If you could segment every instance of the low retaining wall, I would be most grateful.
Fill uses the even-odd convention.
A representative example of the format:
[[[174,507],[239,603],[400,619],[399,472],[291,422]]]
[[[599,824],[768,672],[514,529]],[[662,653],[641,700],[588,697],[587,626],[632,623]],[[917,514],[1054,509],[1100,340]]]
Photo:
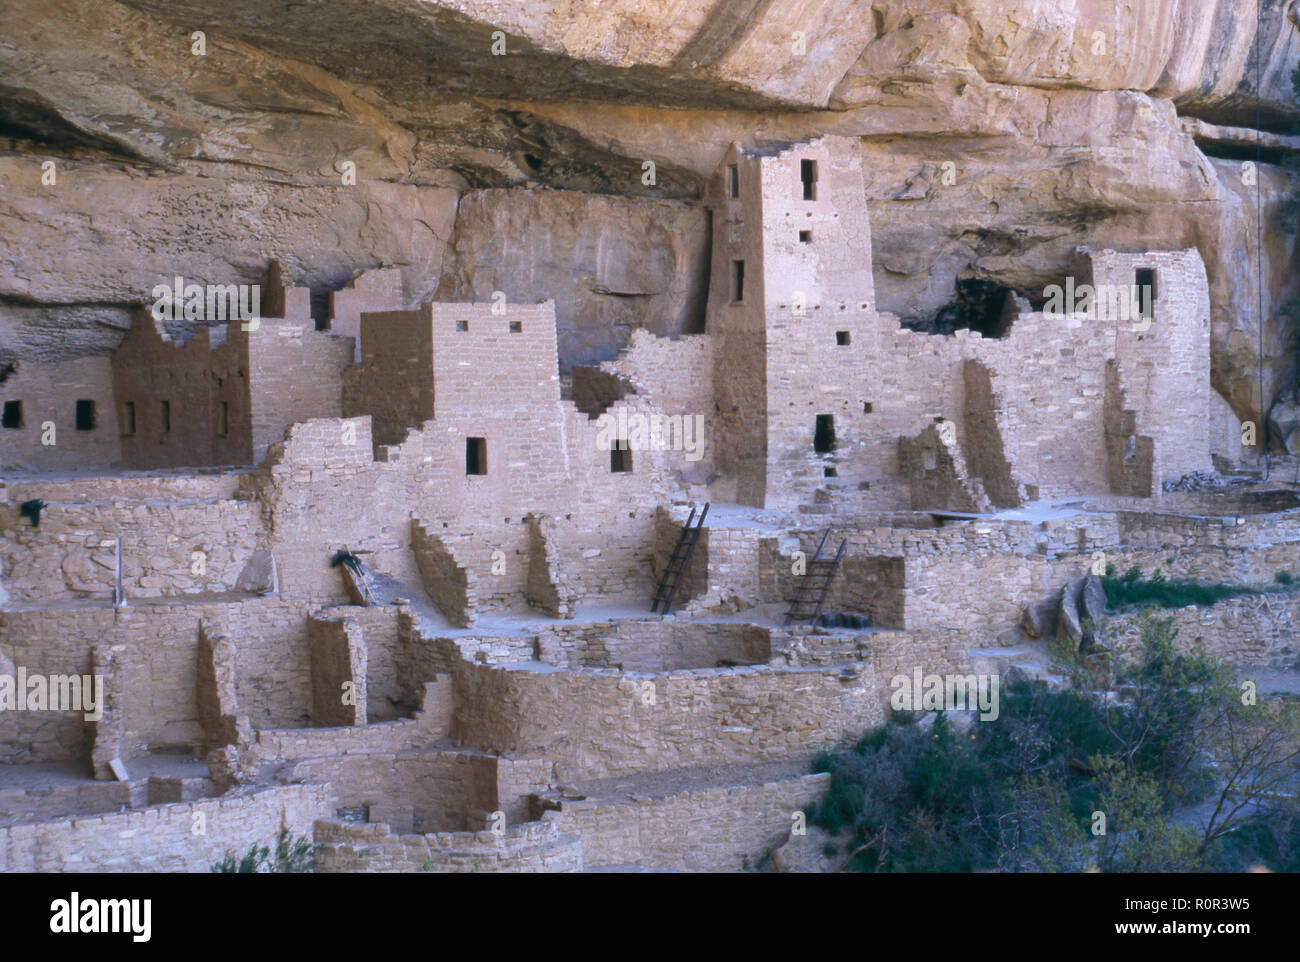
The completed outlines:
[[[462,663],[455,668],[456,712],[453,735],[466,744],[487,752],[552,759],[561,779],[599,778],[619,774],[808,758],[831,743],[859,735],[884,719],[870,666],[856,666],[858,670],[743,668],[641,674],[597,669],[539,671]]]
[[[442,873],[465,872],[557,873],[582,871],[583,861],[581,843],[576,835],[562,834],[556,813],[546,813],[543,819],[506,828],[499,836],[490,831],[394,835],[385,824],[346,823],[321,819],[316,825],[316,840],[323,845],[318,861],[318,871],[328,873],[353,872],[425,872]]]
[[[1300,668],[1300,634],[1296,631],[1300,622],[1300,593],[1269,593],[1228,599],[1209,606],[1156,610],[1156,618],[1171,619],[1178,632],[1174,643],[1185,651],[1200,642],[1210,652],[1232,665],[1286,669]],[[1139,611],[1129,611],[1109,619],[1107,638],[1118,650],[1132,654],[1140,644]]]
[[[253,843],[272,845],[281,828],[286,828],[295,836],[311,834],[314,820],[333,813],[333,803],[328,785],[296,785],[187,803],[170,804],[144,810],[11,827],[0,830],[0,872],[206,872],[229,853],[244,854]]]
[[[560,827],[581,837],[584,862],[588,866],[638,865],[656,871],[699,872],[734,872],[756,867],[763,855],[788,838],[795,812],[804,811],[823,796],[830,784],[830,774],[818,774],[760,784],[690,791],[664,798],[641,798],[620,803],[605,803],[589,800],[561,801]]]

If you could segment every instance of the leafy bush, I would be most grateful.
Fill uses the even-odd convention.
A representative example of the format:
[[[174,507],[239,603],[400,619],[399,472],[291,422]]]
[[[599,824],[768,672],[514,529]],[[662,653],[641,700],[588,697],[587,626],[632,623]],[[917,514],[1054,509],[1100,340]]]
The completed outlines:
[[[1185,607],[1191,605],[1208,606],[1230,597],[1255,593],[1255,589],[1248,586],[1220,584],[1205,584],[1193,581],[1169,580],[1158,570],[1148,579],[1143,579],[1141,567],[1133,567],[1119,579],[1110,574],[1102,578],[1109,608],[1116,609],[1128,606],[1153,604],[1165,608]]]
[[[1020,681],[1003,688],[998,719],[960,733],[939,712],[931,725],[890,723],[866,733],[852,747],[818,755],[817,769],[832,774],[826,795],[807,812],[809,822],[844,840],[847,871],[953,872],[958,871],[1172,871],[1227,870],[1260,863],[1280,871],[1300,864],[1300,814],[1287,786],[1300,760],[1300,711],[1294,703],[1245,704],[1235,673],[1201,649],[1178,651],[1173,623],[1147,612],[1141,618],[1142,648],[1136,659],[1078,671],[1071,690],[1055,691],[1040,682]],[[1181,815],[1207,797],[1213,814],[1199,821]]]
[[[282,829],[276,838],[274,858],[269,847],[255,844],[240,858],[232,854],[210,868],[213,873],[309,873],[315,871],[317,856],[322,846],[316,844],[308,837],[293,838],[287,829]]]

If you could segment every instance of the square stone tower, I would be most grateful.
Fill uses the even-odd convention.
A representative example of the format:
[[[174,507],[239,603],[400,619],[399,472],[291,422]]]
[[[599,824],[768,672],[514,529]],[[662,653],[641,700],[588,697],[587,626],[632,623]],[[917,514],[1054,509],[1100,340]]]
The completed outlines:
[[[866,427],[871,405],[862,395],[867,372],[862,345],[872,338],[876,319],[869,220],[865,199],[859,142],[854,138],[826,137],[800,144],[752,148],[731,146],[706,191],[705,201],[712,213],[713,245],[707,328],[715,340],[716,467],[737,480],[737,501],[763,507],[814,501],[818,489],[852,487],[863,460],[849,457]]]

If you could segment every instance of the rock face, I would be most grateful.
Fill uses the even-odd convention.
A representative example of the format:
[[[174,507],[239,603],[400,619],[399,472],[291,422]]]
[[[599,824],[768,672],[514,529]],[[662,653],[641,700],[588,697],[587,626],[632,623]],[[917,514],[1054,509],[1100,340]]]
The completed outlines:
[[[828,846],[832,844],[831,836],[817,826],[806,826],[806,834],[800,835],[791,834],[787,840],[772,852],[772,867],[775,872],[805,874],[828,873],[837,871],[837,862],[843,860],[827,856]]]
[[[1292,0],[1243,5],[1239,0],[950,0],[816,0],[800,3],[715,0],[653,6],[626,0],[511,5],[488,0],[354,0],[269,6],[257,0],[11,0],[0,62],[0,361],[104,353],[120,339],[128,305],[145,301],[154,282],[179,274],[198,283],[256,282],[271,256],[321,298],[362,267],[397,266],[410,304],[433,295],[557,300],[564,367],[612,357],[636,325],[664,334],[697,329],[703,314],[709,219],[698,203],[700,186],[731,142],[784,141],[834,133],[862,138],[879,305],[923,329],[959,301],[959,283],[976,281],[1041,306],[1046,285],[1061,282],[1076,246],[1133,250],[1199,247],[1211,278],[1214,384],[1240,418],[1259,421],[1295,380],[1292,326],[1278,318],[1278,305],[1298,293],[1294,241],[1275,226],[1292,181],[1275,165],[1294,145],[1272,137],[1260,168],[1247,171],[1260,87],[1259,122],[1271,133],[1300,120],[1289,77],[1300,56],[1300,14]],[[53,161],[58,182],[43,184],[44,162]]]
[[[648,202],[568,191],[536,190],[469,190],[462,199],[438,297],[443,300],[490,300],[498,289],[510,300],[534,301],[544,291],[555,300],[560,351],[564,364],[583,364],[608,358],[625,344],[632,328],[642,326],[661,336],[704,330],[703,304],[708,283],[708,216],[699,206],[675,202]]]
[[[1069,644],[1071,650],[1077,650],[1084,640],[1084,631],[1080,608],[1080,603],[1085,583],[1085,578],[1076,578],[1067,583],[1062,591],[1059,608],[1057,634],[1058,639]]]

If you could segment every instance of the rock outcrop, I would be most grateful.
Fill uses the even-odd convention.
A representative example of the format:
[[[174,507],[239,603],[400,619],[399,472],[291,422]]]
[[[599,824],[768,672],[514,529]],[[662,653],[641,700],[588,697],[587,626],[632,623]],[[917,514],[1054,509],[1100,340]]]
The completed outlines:
[[[1235,0],[1071,0],[873,0],[678,2],[652,10],[632,0],[509,6],[487,0],[353,0],[269,7],[255,0],[16,0],[7,5],[0,64],[0,361],[66,357],[111,350],[125,326],[126,309],[175,274],[203,283],[257,282],[272,255],[321,298],[362,267],[397,266],[412,304],[436,291],[480,298],[489,287],[521,300],[557,299],[564,366],[610,358],[638,324],[662,334],[696,329],[703,313],[709,222],[698,204],[700,186],[731,142],[795,140],[833,132],[862,138],[880,306],[922,329],[958,301],[958,282],[976,280],[1040,306],[1045,286],[1061,281],[1076,247],[1201,250],[1211,281],[1214,384],[1240,418],[1259,421],[1295,380],[1292,325],[1279,319],[1278,306],[1297,293],[1294,240],[1275,226],[1292,181],[1276,163],[1295,147],[1280,136],[1300,117],[1289,82],[1300,52],[1296,3],[1241,4]],[[1244,169],[1257,123],[1268,137],[1259,169]],[[41,181],[51,160],[58,182]]]

